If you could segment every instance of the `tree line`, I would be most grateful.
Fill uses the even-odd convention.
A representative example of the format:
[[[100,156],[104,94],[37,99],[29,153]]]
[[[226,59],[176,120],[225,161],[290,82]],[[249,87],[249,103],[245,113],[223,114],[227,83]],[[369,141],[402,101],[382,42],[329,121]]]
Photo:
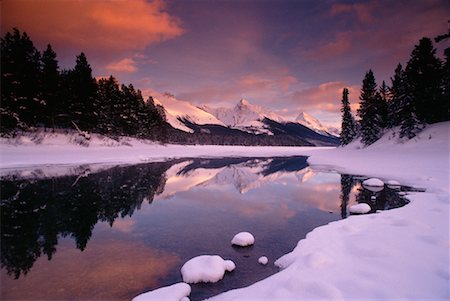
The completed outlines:
[[[121,84],[112,76],[96,80],[92,75],[92,69],[84,53],[77,55],[74,69],[60,70],[56,54],[50,44],[41,54],[36,48],[27,33],[21,33],[18,29],[14,29],[1,39],[1,106],[0,110],[1,124],[1,133],[10,133],[18,130],[30,130],[37,127],[52,128],[70,128],[82,131],[89,131],[116,136],[123,135],[146,138],[156,138],[161,134],[159,128],[165,125],[164,109],[160,105],[156,105],[151,97],[144,101],[141,91],[134,88],[132,84],[127,85]]]
[[[367,71],[363,80],[360,97],[360,106],[357,111],[358,121],[352,115],[348,96],[349,92],[347,88],[343,88],[342,105],[342,128],[340,136],[340,144],[345,146],[357,138],[361,138],[361,142],[366,146],[371,144],[378,140],[387,129],[396,128],[400,138],[412,138],[423,129],[425,125],[449,120],[450,98],[450,64],[449,60],[450,54],[450,47],[444,50],[445,61],[440,60],[436,55],[436,50],[431,39],[424,37],[415,45],[405,68],[399,63],[395,68],[390,87],[383,81],[381,85],[377,85],[374,74],[372,70]],[[434,41],[439,42],[450,37],[450,30],[448,34],[438,36]]]

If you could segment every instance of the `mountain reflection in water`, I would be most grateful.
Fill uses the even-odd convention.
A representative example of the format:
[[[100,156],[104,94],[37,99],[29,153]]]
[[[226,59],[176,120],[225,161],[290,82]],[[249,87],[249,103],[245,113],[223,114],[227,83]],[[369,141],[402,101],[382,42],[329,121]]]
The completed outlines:
[[[373,212],[405,205],[406,200],[394,190],[386,188],[378,193],[363,189],[360,177],[338,174],[309,168],[305,157],[285,158],[262,158],[182,159],[129,166],[110,167],[98,165],[62,168],[58,166],[35,170],[20,170],[3,172],[1,183],[1,299],[129,299],[141,292],[180,281],[179,268],[189,258],[206,253],[219,254],[236,262],[238,268],[217,284],[193,286],[192,298],[204,298],[232,288],[248,285],[278,271],[272,264],[266,267],[257,264],[255,259],[264,254],[273,261],[294,248],[297,241],[316,227],[337,219],[347,217],[347,207],[358,202],[369,203]],[[229,241],[233,235],[242,230],[251,231],[258,238],[255,246],[247,251],[230,248]]]

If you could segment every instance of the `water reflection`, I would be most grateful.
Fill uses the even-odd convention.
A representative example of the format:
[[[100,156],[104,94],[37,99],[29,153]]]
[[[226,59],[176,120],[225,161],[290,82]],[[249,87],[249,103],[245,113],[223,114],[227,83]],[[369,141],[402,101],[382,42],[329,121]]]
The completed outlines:
[[[222,291],[251,284],[278,271],[274,266],[262,266],[257,263],[258,256],[268,256],[272,261],[291,250],[299,240],[316,227],[337,219],[347,217],[347,209],[352,203],[363,202],[370,204],[373,212],[403,205],[406,200],[389,187],[375,193],[364,189],[361,184],[362,178],[349,175],[341,175],[308,167],[305,156],[288,158],[258,158],[182,159],[129,166],[82,166],[75,168],[54,167],[40,170],[19,170],[3,174],[1,184],[1,233],[2,299],[16,298],[63,299],[129,299],[138,293],[180,281],[179,268],[188,258],[206,253],[215,253],[235,261],[239,268],[216,285],[196,285],[191,296],[191,300],[209,297]],[[256,234],[258,243],[252,248],[238,252],[229,246],[229,241],[234,234],[244,230]],[[59,285],[65,289],[58,294],[44,284],[46,279],[54,285]],[[32,291],[37,287],[41,287],[40,294],[26,295],[25,291]],[[103,275],[98,283],[87,275]],[[127,287],[117,286],[122,281],[129,283]],[[88,294],[94,291],[93,285],[98,286],[96,294]],[[75,242],[75,248],[69,246],[71,242]]]

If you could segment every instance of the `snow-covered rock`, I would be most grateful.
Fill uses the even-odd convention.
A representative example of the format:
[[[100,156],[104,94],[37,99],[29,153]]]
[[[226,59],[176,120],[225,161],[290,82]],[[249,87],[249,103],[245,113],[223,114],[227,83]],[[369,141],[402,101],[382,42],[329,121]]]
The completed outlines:
[[[382,187],[384,186],[384,182],[381,180],[377,178],[371,178],[364,181],[363,180],[363,185],[366,186],[378,187]]]
[[[371,211],[371,207],[368,204],[364,203],[358,203],[360,204],[353,205],[349,207],[349,212],[353,214],[363,214],[367,213]]]
[[[214,283],[222,279],[226,271],[230,272],[235,269],[235,265],[233,261],[229,260],[225,260],[221,257],[217,255],[202,255],[193,258],[188,261],[182,266],[181,271],[182,277],[185,282],[189,283],[210,282]]]
[[[366,180],[362,183],[364,188],[373,192],[379,192],[383,190],[384,188],[384,182],[377,178],[371,178]]]
[[[258,260],[259,263],[263,265],[266,265],[268,262],[268,258],[265,256],[261,256]]]
[[[231,241],[231,244],[243,247],[249,246],[254,244],[255,240],[254,236],[251,233],[247,232],[241,232],[237,234],[236,234]]]
[[[132,299],[132,301],[158,301],[162,300],[169,301],[174,301],[189,300],[188,296],[189,296],[191,292],[191,288],[189,284],[182,282],[173,285],[164,287],[148,292],[139,295]]]
[[[387,181],[387,186],[392,189],[397,189],[401,187],[399,186],[401,186],[399,182],[394,180],[391,180]]]

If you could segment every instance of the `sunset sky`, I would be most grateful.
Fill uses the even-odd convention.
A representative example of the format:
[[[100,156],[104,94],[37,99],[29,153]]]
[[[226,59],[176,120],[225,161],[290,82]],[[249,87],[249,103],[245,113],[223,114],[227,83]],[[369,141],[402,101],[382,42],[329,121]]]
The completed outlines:
[[[449,0],[379,0],[357,1],[331,0],[294,0],[190,1],[100,0],[96,1],[56,0],[1,0],[1,36],[15,27],[29,34],[38,49],[42,51],[49,42],[57,53],[61,68],[73,68],[76,54],[85,52],[96,76],[114,75],[122,83],[131,83],[149,96],[152,90],[171,93],[196,105],[233,106],[243,97],[254,103],[267,107],[288,118],[294,118],[301,111],[305,111],[328,123],[338,123],[340,119],[340,100],[343,87],[350,87],[350,101],[356,104],[362,79],[367,69],[372,68],[379,83],[384,79],[390,85],[390,78],[397,63],[406,63],[413,47],[422,36],[434,37],[447,32],[450,15]],[[438,47],[439,56],[448,41]]]

